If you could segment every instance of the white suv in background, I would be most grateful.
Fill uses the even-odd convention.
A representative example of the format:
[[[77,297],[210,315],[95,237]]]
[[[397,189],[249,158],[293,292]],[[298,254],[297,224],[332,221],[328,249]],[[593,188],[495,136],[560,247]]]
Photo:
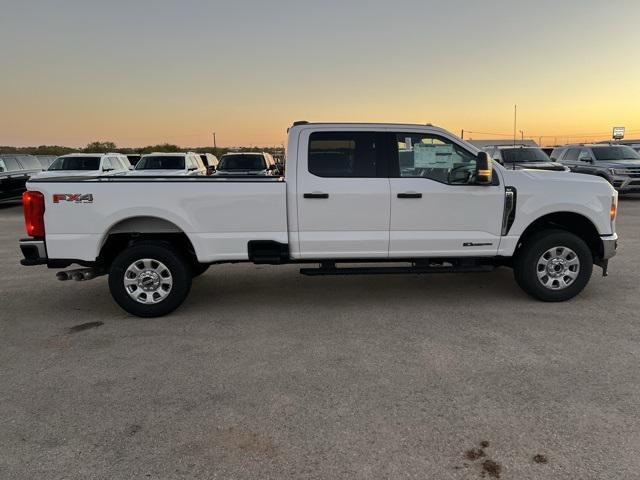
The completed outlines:
[[[157,152],[143,155],[137,163],[135,168],[131,175],[166,176],[203,176],[207,174],[207,170],[201,158],[198,154],[192,152],[180,153],[166,153]]]
[[[38,178],[75,176],[124,175],[131,169],[131,165],[128,159],[125,155],[117,153],[73,153],[58,157],[57,159],[53,161],[47,170],[37,175]]]

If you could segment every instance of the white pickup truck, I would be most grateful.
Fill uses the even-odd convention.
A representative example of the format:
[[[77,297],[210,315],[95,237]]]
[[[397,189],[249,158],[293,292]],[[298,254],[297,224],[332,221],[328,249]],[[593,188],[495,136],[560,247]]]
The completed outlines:
[[[615,227],[617,193],[603,178],[565,172],[505,169],[473,146],[446,131],[429,125],[316,123],[296,122],[289,130],[286,177],[104,177],[37,179],[30,182],[23,198],[28,239],[20,240],[24,265],[44,265],[61,269],[75,263],[84,268],[59,272],[57,278],[81,280],[108,273],[110,290],[117,303],[130,314],[149,317],[167,314],[179,306],[188,295],[193,277],[205,271],[211,264],[246,261],[261,264],[305,263],[300,273],[311,275],[341,274],[479,272],[502,266],[513,267],[517,283],[530,295],[544,301],[563,301],[576,295],[588,284],[594,263],[606,274],[608,259],[615,254],[617,242]]]

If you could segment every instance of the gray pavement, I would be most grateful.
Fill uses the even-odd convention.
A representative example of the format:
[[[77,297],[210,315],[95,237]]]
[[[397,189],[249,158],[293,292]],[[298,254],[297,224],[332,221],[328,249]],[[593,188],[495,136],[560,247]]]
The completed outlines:
[[[195,282],[188,301],[172,315],[157,320],[129,317],[111,301],[105,277],[83,283],[55,281],[54,270],[20,267],[17,240],[24,234],[20,207],[0,208],[0,479],[383,479],[483,479],[483,462],[490,459],[501,467],[501,479],[640,479],[640,199],[621,200],[619,221],[620,247],[607,279],[596,268],[591,283],[577,299],[561,304],[546,304],[530,299],[516,287],[508,268],[487,274],[303,278],[294,266],[275,267],[242,265],[215,266]],[[467,459],[465,452],[489,441],[478,460]],[[88,322],[103,322],[102,326],[75,332],[68,328]],[[548,463],[535,463],[534,455],[544,455]]]

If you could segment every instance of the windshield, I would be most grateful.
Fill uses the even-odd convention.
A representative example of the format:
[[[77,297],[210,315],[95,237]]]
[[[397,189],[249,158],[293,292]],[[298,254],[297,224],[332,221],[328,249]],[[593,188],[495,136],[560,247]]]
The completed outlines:
[[[232,154],[222,156],[217,170],[264,170],[266,167],[263,155],[245,155],[247,154],[237,155]]]
[[[502,156],[504,163],[515,163],[538,162],[549,162],[550,160],[548,156],[541,149],[533,148],[514,148],[512,149],[501,149]]]
[[[185,167],[185,158],[182,156],[175,156],[153,155],[151,156],[143,156],[136,165],[135,170],[183,170]]]
[[[596,160],[601,161],[615,160],[632,159],[640,159],[640,155],[629,146],[619,146],[591,147]]]
[[[48,171],[80,170],[87,171],[98,170],[100,165],[100,157],[96,156],[73,156],[69,157],[59,157],[49,166]]]

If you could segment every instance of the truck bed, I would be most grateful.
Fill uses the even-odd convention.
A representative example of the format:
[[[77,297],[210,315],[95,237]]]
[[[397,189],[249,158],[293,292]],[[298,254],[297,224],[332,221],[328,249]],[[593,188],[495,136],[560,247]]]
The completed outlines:
[[[191,242],[200,262],[210,262],[248,259],[247,243],[252,240],[270,240],[287,244],[286,183],[279,177],[252,178],[242,177],[149,177],[121,176],[116,177],[66,177],[35,179],[28,184],[29,190],[43,192],[45,200],[46,248],[50,258],[83,260],[88,262],[95,261],[107,236],[133,223],[142,231],[161,228],[165,231],[184,232]]]

